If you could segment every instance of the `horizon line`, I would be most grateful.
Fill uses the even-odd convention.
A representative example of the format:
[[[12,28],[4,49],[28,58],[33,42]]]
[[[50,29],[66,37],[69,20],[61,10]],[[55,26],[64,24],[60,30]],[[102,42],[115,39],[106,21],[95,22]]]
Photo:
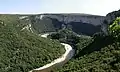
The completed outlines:
[[[105,15],[93,14],[88,13],[84,13],[72,12],[41,12],[37,13],[39,12],[35,13],[29,13],[17,12],[13,12],[11,13],[7,12],[9,13],[0,12],[0,14],[24,14],[22,15],[29,14],[83,14],[92,15],[103,16],[107,16]]]

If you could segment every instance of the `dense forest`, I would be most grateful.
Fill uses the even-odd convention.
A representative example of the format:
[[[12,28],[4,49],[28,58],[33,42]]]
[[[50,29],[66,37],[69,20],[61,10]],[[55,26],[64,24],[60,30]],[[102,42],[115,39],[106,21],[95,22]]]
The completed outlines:
[[[36,34],[34,33],[32,33],[25,29],[26,30],[20,30],[27,24],[23,24],[26,22],[19,20],[19,19],[17,15],[0,15],[0,71],[3,72],[27,72],[31,70],[42,66],[48,63],[49,63],[60,56],[65,52],[64,47],[58,41],[54,40],[52,40],[52,41],[48,39],[42,38]]]

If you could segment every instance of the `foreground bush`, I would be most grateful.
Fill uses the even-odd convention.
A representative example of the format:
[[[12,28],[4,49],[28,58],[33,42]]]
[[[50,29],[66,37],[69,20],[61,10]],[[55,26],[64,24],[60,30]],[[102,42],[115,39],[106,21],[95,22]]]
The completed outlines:
[[[120,40],[119,37],[120,39],[120,17],[117,17],[115,21],[114,20],[113,24],[110,25],[108,31],[109,29],[109,34],[115,38],[117,40],[115,41]]]

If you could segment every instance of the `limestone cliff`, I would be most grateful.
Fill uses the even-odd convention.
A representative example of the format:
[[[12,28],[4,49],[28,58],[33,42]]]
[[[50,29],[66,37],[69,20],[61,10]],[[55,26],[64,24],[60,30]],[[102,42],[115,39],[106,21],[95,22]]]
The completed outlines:
[[[75,32],[80,34],[84,34],[91,35],[97,32],[101,31],[101,26],[105,17],[104,16],[100,16],[87,14],[82,14],[73,13],[69,14],[43,14],[33,15],[29,15],[22,17],[24,16],[20,17],[23,19],[24,18],[28,20],[30,20],[32,25],[31,26],[38,32],[47,32],[54,31],[64,28],[70,28]]]

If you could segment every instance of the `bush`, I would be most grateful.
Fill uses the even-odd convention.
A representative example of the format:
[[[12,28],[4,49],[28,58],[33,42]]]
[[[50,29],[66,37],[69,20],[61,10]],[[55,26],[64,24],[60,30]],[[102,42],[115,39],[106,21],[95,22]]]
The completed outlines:
[[[110,25],[108,29],[109,33],[109,35],[113,36],[116,40],[116,41],[119,40],[120,36],[120,17],[117,17],[115,21],[114,21],[112,25]]]

